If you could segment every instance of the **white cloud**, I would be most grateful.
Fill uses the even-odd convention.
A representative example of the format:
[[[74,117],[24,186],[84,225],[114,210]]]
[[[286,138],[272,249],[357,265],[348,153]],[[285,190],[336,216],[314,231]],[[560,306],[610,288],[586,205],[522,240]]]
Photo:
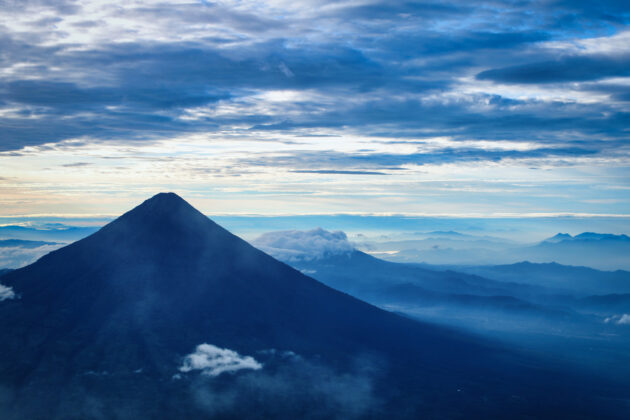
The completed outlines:
[[[41,257],[62,246],[64,244],[57,244],[53,245],[45,245],[35,248],[13,247],[0,247],[0,268],[19,268],[25,266],[34,262]]]
[[[266,233],[251,242],[253,245],[268,253],[276,258],[284,261],[313,260],[335,255],[343,255],[351,253],[354,249],[353,245],[349,242],[345,233],[341,231],[330,232],[320,228],[307,231],[296,231],[298,230],[272,232]]]
[[[611,36],[587,38],[580,38],[568,40],[556,41],[549,41],[541,44],[541,46],[552,49],[556,49],[566,53],[568,52],[576,54],[615,54],[626,53],[630,51],[630,31],[621,31]]]
[[[185,357],[182,365],[179,370],[185,373],[194,370],[201,370],[203,375],[213,376],[217,376],[225,372],[235,372],[239,370],[246,369],[258,370],[262,368],[262,364],[258,362],[251,356],[241,356],[235,351],[229,349],[225,349],[209,344],[205,343],[197,346],[194,353],[189,354]]]
[[[624,314],[620,315],[615,315],[605,318],[604,322],[607,323],[612,323],[610,322],[620,325],[630,325],[630,314]]]
[[[11,299],[14,299],[16,296],[12,288],[0,284],[0,301]]]

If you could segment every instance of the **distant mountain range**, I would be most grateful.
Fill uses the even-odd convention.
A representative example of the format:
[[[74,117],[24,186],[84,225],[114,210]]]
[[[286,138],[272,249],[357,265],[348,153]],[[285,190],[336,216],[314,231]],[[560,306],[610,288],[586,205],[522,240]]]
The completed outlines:
[[[173,193],[156,195],[88,237],[50,253],[29,266],[3,274],[1,283],[14,294],[0,302],[0,413],[3,419],[180,418],[543,418],[628,418],[627,387],[586,373],[568,371],[463,332],[411,320],[377,308],[331,288],[270,257],[211,221]],[[451,283],[472,284],[477,277],[454,275]]]
[[[611,234],[605,234],[589,232],[585,232],[575,236],[565,233],[559,233],[556,235],[543,241],[543,243],[551,243],[574,242],[584,242],[603,241],[626,242],[630,242],[630,237],[624,234],[619,235]]]
[[[290,261],[291,265],[332,287],[383,307],[397,308],[405,313],[405,307],[439,308],[448,307],[460,313],[464,311],[475,314],[501,311],[505,315],[542,317],[548,320],[552,317],[568,320],[579,315],[563,304],[574,296],[565,283],[546,283],[531,273],[532,282],[519,275],[518,265],[504,267],[506,276],[497,275],[483,276],[479,274],[497,274],[503,267],[460,267],[446,267],[396,263],[384,261],[356,250],[355,251],[322,258]],[[621,272],[611,280],[613,284],[604,284],[599,290],[605,294],[613,290],[625,290],[630,288],[630,273]],[[558,265],[559,269],[556,275],[558,279],[570,278],[574,267],[569,267],[565,277],[562,276],[562,266]],[[582,291],[575,296],[589,296]],[[602,273],[587,268],[592,273]],[[610,289],[617,284],[620,289]],[[603,273],[606,278],[608,273]]]
[[[455,232],[434,232],[430,234],[426,234],[421,239],[400,241],[368,242],[358,244],[362,250],[395,262],[424,263],[438,265],[484,265],[511,264],[527,260],[538,263],[550,263],[554,262],[566,265],[586,266],[602,270],[630,269],[630,236],[587,232],[573,236],[566,233],[561,233],[537,243],[528,245],[513,242],[504,239],[470,235],[459,235]]]
[[[45,225],[36,227],[16,225],[10,225],[0,226],[0,239],[14,239],[40,241],[69,242],[77,240],[82,238],[97,231],[99,227],[90,227],[68,226],[56,223],[50,223]]]
[[[333,287],[377,305],[415,318],[474,331],[556,359],[560,363],[567,361],[618,377],[628,377],[630,369],[623,368],[626,355],[630,348],[630,330],[624,326],[630,324],[630,271],[601,271],[585,267],[564,266],[556,263],[540,264],[527,262],[496,266],[468,266],[415,264],[384,261],[357,250],[347,251],[348,245],[339,243],[340,234],[333,235],[317,230],[300,233],[292,232],[280,232],[265,234],[263,239],[254,242],[298,269]],[[295,249],[287,249],[296,244],[291,238],[310,238]],[[309,243],[314,248],[310,253],[304,243]],[[330,252],[322,253],[323,248]]]
[[[13,248],[11,247],[29,248],[27,249],[41,247],[47,245],[55,245],[59,244],[55,242],[39,241],[28,240],[16,239],[0,239],[0,248]]]
[[[622,270],[610,271],[596,270],[588,267],[572,266],[567,266],[555,263],[533,263],[525,261],[517,264],[489,266],[454,266],[448,268],[497,280],[516,282],[549,288],[578,296],[593,294],[630,293],[630,272]]]
[[[523,249],[523,259],[539,262],[555,262],[563,264],[584,266],[611,270],[620,269],[630,270],[630,237],[623,235],[603,234],[587,232],[574,236],[566,235],[557,235],[533,247]]]

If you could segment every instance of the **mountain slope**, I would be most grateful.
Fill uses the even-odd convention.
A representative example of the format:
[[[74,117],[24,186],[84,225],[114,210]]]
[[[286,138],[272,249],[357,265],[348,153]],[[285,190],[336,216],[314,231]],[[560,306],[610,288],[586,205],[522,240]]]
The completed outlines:
[[[526,261],[508,265],[484,266],[458,266],[453,268],[457,270],[497,280],[508,281],[555,289],[582,296],[591,294],[630,293],[630,272],[622,270],[610,271],[605,271],[579,266],[568,266],[555,263],[532,263]]]
[[[410,264],[398,263],[382,260],[357,250],[350,252],[329,256],[325,258],[293,261],[292,265],[307,273],[315,273],[316,278],[320,276],[326,279],[326,283],[337,289],[345,290],[354,295],[355,291],[365,292],[373,288],[380,290],[385,284],[396,285],[404,283],[415,283],[429,290],[446,293],[471,293],[490,296],[503,294],[508,291],[512,292],[516,289],[523,294],[532,293],[536,291],[534,287],[492,280],[475,275],[451,270],[425,268],[419,264]]]
[[[630,263],[628,259],[630,252],[630,237],[623,234],[619,235],[585,232],[578,235],[559,234],[536,245],[519,250],[522,260],[528,260],[541,263],[548,263],[555,262],[559,264],[590,267],[601,270],[615,270],[619,269],[630,270]]]
[[[618,406],[600,401],[598,396],[619,393],[592,378],[582,386],[575,378],[498,349],[454,331],[412,321],[381,310],[321,284],[256,249],[208,219],[173,193],[155,196],[88,237],[47,255],[31,265],[4,275],[1,282],[14,290],[16,298],[0,302],[0,412],[3,418],[104,418],[299,417],[318,412],[320,417],[343,416],[442,417],[485,417],[495,415],[554,417],[561,413],[577,418],[596,414],[613,417],[621,413]],[[189,354],[203,342],[262,360],[261,369],[216,376],[181,369]],[[271,392],[266,384],[273,379],[276,387],[307,377],[300,384],[309,384],[314,371],[340,380],[324,382],[326,388],[348,383],[347,388],[326,394],[326,400],[312,399],[315,392],[322,393],[323,384],[306,385],[303,395],[290,390]],[[357,389],[367,390],[349,403],[327,397]],[[291,363],[265,355],[278,351],[296,355]],[[373,360],[357,374],[352,370],[358,359]],[[378,404],[366,404],[365,398],[379,400]],[[355,412],[354,405],[368,406]],[[226,405],[230,398],[238,403]]]

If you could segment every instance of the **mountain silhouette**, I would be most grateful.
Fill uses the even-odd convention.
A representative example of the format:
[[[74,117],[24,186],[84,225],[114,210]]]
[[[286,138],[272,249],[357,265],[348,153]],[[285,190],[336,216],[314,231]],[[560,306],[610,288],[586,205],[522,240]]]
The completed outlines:
[[[512,417],[614,417],[622,411],[613,403],[599,399],[598,395],[615,396],[620,391],[592,377],[572,375],[459,332],[414,321],[377,308],[328,287],[263,253],[210,220],[174,193],[158,194],[84,239],[54,251],[30,265],[3,275],[1,283],[13,290],[16,298],[0,301],[0,414],[2,418],[163,418],[400,417],[481,418],[500,415]],[[189,356],[196,349],[220,354],[231,363],[227,369],[245,369],[230,373],[193,368],[209,361]]]

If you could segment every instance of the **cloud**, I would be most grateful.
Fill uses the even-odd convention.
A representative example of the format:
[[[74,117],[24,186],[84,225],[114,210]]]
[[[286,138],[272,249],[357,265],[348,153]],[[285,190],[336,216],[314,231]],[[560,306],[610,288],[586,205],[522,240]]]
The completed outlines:
[[[279,156],[275,154],[267,156],[261,155],[255,157],[251,155],[238,161],[240,165],[253,167],[262,166],[287,168],[293,173],[316,174],[359,175],[391,175],[393,171],[399,171],[404,170],[406,165],[437,165],[460,162],[499,162],[505,160],[541,159],[562,157],[567,158],[578,158],[604,154],[599,145],[581,142],[571,147],[539,147],[528,150],[515,150],[510,148],[504,149],[460,147],[454,142],[453,146],[435,148],[431,150],[396,154],[378,151],[368,152],[363,151],[349,152],[303,150],[294,152],[286,152]],[[328,167],[332,169],[321,170],[317,167]],[[605,145],[607,149],[613,145]]]
[[[609,103],[597,102],[588,112],[568,107],[566,116],[555,118],[557,104],[535,107],[503,107],[497,116],[492,107],[480,107],[471,97],[448,106],[427,99],[461,93],[461,80],[486,67],[477,79],[535,84],[561,80],[595,80],[613,75],[627,75],[627,60],[623,55],[575,54],[556,59],[557,53],[544,46],[550,43],[575,41],[585,45],[584,27],[598,45],[619,44],[617,35],[630,16],[627,4],[620,2],[553,2],[549,3],[493,2],[474,8],[460,0],[445,2],[336,2],[320,8],[309,2],[253,3],[249,2],[144,4],[136,3],[62,2],[62,6],[43,1],[5,7],[8,22],[0,29],[1,65],[8,70],[1,75],[0,124],[3,150],[14,150],[27,146],[78,138],[128,142],[171,137],[176,133],[237,132],[252,136],[257,128],[281,132],[298,132],[304,128],[335,128],[342,132],[352,129],[368,135],[376,130],[395,134],[415,126],[419,137],[421,130],[494,139],[498,126],[505,127],[499,136],[523,137],[526,127],[536,126],[542,138],[563,120],[561,131],[571,129],[588,138],[591,121],[582,122],[586,116],[598,114],[603,132],[619,133],[615,110]],[[319,100],[298,100],[272,106],[263,93],[280,89],[292,89],[303,99],[316,94]],[[190,119],[201,108],[203,117]],[[121,34],[113,44],[112,34]]]
[[[623,314],[621,315],[615,315],[605,318],[604,322],[607,323],[614,323],[618,325],[630,325],[630,314]]]
[[[221,383],[206,377],[197,377],[191,384],[191,391],[195,401],[206,414],[220,417],[223,413],[236,418],[252,417],[252,413],[262,413],[265,418],[298,418],[316,419],[325,418],[354,419],[378,412],[382,404],[381,400],[375,391],[375,382],[380,373],[378,366],[370,359],[358,357],[350,363],[346,371],[339,371],[320,362],[306,359],[291,352],[281,352],[277,354],[269,353],[270,358],[266,363],[266,369],[258,371],[249,371],[237,376],[223,378]]]
[[[197,346],[194,353],[185,356],[183,363],[179,370],[185,373],[195,370],[201,370],[202,374],[210,376],[218,376],[225,372],[233,373],[240,370],[247,369],[258,370],[262,368],[262,364],[258,363],[252,356],[241,356],[235,351],[228,349],[223,349],[213,345],[204,343]]]
[[[11,299],[14,299],[16,296],[12,288],[0,284],[0,301]]]
[[[62,167],[69,168],[78,167],[82,167],[91,165],[91,163],[87,162],[74,162],[76,163],[63,164]]]
[[[473,161],[481,171],[467,174],[475,178],[505,159],[518,166],[487,182],[523,176],[522,167],[546,167],[573,186],[564,169],[575,162],[598,169],[579,172],[581,184],[622,183],[626,174],[603,173],[627,165],[630,94],[628,88],[628,1],[483,1],[472,6],[463,0],[412,2],[358,1],[188,2],[50,1],[4,2],[0,29],[0,152],[7,162],[3,169],[34,167],[22,157],[10,154],[18,150],[45,167],[47,176],[38,178],[39,167],[23,174],[12,202],[15,209],[42,201],[33,198],[46,189],[71,197],[106,184],[129,192],[131,180],[138,180],[136,190],[146,189],[147,182],[169,184],[166,175],[176,172],[180,185],[216,186],[214,193],[254,204],[241,192],[249,187],[272,202],[271,194],[299,201],[291,183],[301,182],[301,192],[314,193],[304,201],[309,211],[316,200],[326,205],[324,211],[351,210],[349,204],[327,202],[322,197],[353,183],[352,192],[375,196],[384,191],[408,201],[431,196],[419,190],[429,176],[411,183],[416,167]],[[595,211],[542,188],[538,192],[556,196],[552,211],[608,212],[603,206]],[[87,156],[81,191],[67,184],[68,168],[78,167],[77,156]],[[420,150],[413,144],[437,137],[468,144]],[[107,165],[97,158],[107,148],[115,148],[114,157],[125,155],[125,164]],[[171,155],[165,164],[134,164],[157,150]],[[75,156],[66,153],[50,161],[45,150],[75,144]],[[486,144],[499,142],[528,143],[536,147],[495,149]],[[516,200],[502,200],[491,210],[502,211]],[[435,206],[443,207],[460,198],[452,196]],[[193,170],[193,155],[203,161]],[[532,159],[545,159],[544,166],[531,163]],[[13,183],[13,173],[0,173]],[[376,145],[389,141],[389,150]],[[335,179],[335,189],[325,184]],[[528,190],[520,197],[534,197]],[[614,213],[628,213],[618,206]]]
[[[336,255],[345,255],[354,251],[353,245],[349,242],[345,233],[341,231],[330,232],[320,228],[307,231],[300,231],[296,230],[273,232],[266,233],[255,239],[251,243],[255,246],[268,253],[278,259],[289,262],[303,260],[310,260],[319,259]]]
[[[479,73],[476,79],[483,80],[489,80],[506,83],[521,83],[526,84],[600,80],[605,78],[630,76],[630,55],[617,56],[597,55],[589,55],[587,56],[568,56],[552,60],[489,70]]]
[[[35,261],[44,255],[64,245],[62,244],[53,244],[47,245],[33,247],[21,246],[0,246],[0,268],[17,268],[25,266]]]
[[[388,175],[383,172],[371,171],[349,170],[336,170],[329,169],[325,170],[295,170],[291,172],[298,173],[306,173],[319,174],[342,175]]]

